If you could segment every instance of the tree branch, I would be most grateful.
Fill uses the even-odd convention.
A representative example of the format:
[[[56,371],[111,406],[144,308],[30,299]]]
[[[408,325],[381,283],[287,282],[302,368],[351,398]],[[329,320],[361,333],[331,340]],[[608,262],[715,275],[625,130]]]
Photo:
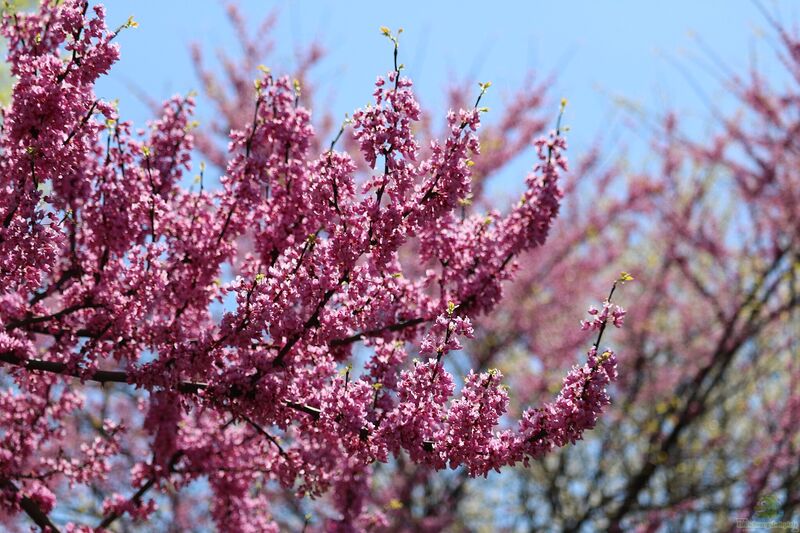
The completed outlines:
[[[67,365],[63,363],[33,359],[23,359],[12,352],[0,352],[0,362],[18,366],[30,371],[39,371],[52,373],[74,378],[93,381],[101,383],[122,383],[131,385],[136,384],[129,380],[128,372],[120,371],[96,370],[83,377],[78,372],[68,371]],[[317,421],[320,417],[321,413],[320,409],[301,403],[285,400],[284,406],[309,415]],[[208,388],[208,383],[183,381],[178,383],[176,390],[184,394],[195,394]]]
[[[29,497],[22,495],[19,502],[20,506],[36,525],[40,527],[42,531],[50,531],[54,533],[59,533],[59,530],[37,503]],[[12,481],[5,480],[0,482],[0,486],[15,494],[21,493],[18,488]]]
[[[385,327],[368,330],[346,337],[330,341],[330,346],[341,346],[353,343],[361,340],[365,338],[378,336],[386,332],[392,332],[399,331],[406,328],[415,326],[428,320],[424,318],[416,318],[396,323]]]

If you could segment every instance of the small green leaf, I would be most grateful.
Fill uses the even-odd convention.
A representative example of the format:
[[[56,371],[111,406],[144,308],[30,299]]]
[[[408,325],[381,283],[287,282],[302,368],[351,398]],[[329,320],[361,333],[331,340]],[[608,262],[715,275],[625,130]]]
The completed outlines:
[[[624,271],[620,273],[620,277],[618,279],[619,282],[623,283],[627,281],[633,281],[634,277],[630,274]]]

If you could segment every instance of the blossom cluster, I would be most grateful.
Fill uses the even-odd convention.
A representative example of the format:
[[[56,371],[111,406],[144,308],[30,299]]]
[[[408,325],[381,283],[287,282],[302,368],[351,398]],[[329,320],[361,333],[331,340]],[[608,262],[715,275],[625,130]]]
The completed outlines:
[[[622,327],[626,311],[621,307],[615,304],[605,301],[601,310],[593,306],[589,308],[588,313],[592,318],[586,321],[581,321],[581,330],[599,330],[610,320],[613,325],[618,328]]]
[[[369,170],[361,177],[356,158],[334,146],[320,152],[310,111],[301,105],[299,84],[264,69],[254,85],[252,121],[231,132],[224,172],[217,187],[206,186],[203,167],[193,185],[186,185],[195,145],[194,96],[177,96],[162,104],[159,117],[140,133],[111,104],[95,97],[92,85],[120,56],[102,7],[81,0],[45,1],[36,14],[4,14],[3,23],[15,85],[10,106],[3,110],[0,171],[0,357],[6,389],[0,392],[0,507],[13,513],[23,511],[41,528],[59,529],[47,515],[58,504],[54,490],[62,480],[107,490],[95,528],[105,530],[124,515],[141,522],[157,514],[157,493],[176,494],[200,477],[209,481],[211,516],[225,531],[275,530],[267,486],[313,498],[331,491],[335,512],[326,527],[353,530],[384,520],[366,504],[374,464],[402,456],[433,469],[464,467],[473,476],[529,460],[580,438],[610,401],[605,388],[616,376],[614,354],[589,352],[588,363],[570,372],[555,403],[525,413],[517,429],[505,417],[509,397],[498,371],[469,373],[459,393],[447,363],[473,333],[472,320],[496,306],[521,254],[542,244],[559,209],[566,143],[559,128],[535,143],[538,158],[519,203],[505,214],[462,209],[471,194],[473,158],[479,158],[480,108],[450,111],[444,136],[424,150],[414,131],[421,117],[411,81],[398,68],[376,81],[372,104],[352,115],[353,140]],[[142,393],[137,408],[102,409],[103,420],[89,410],[98,393],[90,383],[124,383]],[[94,435],[72,429],[76,410]],[[362,369],[356,368],[360,343],[368,353]],[[621,325],[620,311],[598,317]],[[133,458],[133,465],[120,473],[121,458]],[[67,524],[66,530],[85,528],[87,524]]]

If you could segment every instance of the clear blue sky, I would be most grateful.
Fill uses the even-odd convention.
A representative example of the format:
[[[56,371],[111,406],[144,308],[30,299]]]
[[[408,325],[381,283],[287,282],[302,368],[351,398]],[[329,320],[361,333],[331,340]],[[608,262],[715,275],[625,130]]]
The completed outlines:
[[[628,0],[516,1],[424,1],[382,2],[350,1],[241,1],[254,28],[273,8],[281,14],[276,32],[278,62],[290,63],[296,45],[318,38],[329,52],[323,66],[314,72],[314,80],[330,93],[334,114],[340,116],[369,101],[375,75],[387,73],[391,65],[391,46],[378,32],[379,25],[405,29],[401,39],[401,60],[416,83],[421,101],[437,110],[443,106],[443,88],[452,81],[470,77],[494,82],[486,104],[495,108],[502,105],[502,96],[519,86],[528,70],[558,74],[557,84],[552,93],[554,109],[562,95],[570,100],[567,121],[570,127],[572,157],[614,122],[614,97],[621,96],[655,113],[670,107],[702,117],[707,106],[675,63],[686,68],[711,99],[719,98],[718,84],[691,58],[703,58],[695,34],[728,66],[742,71],[755,50],[760,58],[771,57],[768,24],[753,2],[746,0],[691,0],[655,1]],[[109,25],[115,27],[132,14],[141,26],[122,32],[122,59],[97,89],[102,98],[120,98],[123,116],[141,124],[150,115],[126,85],[132,81],[158,99],[198,88],[187,49],[190,42],[199,42],[209,52],[218,47],[236,51],[236,44],[224,14],[223,3],[215,0],[107,0]],[[784,20],[797,20],[798,3],[762,0],[769,10],[778,10]]]

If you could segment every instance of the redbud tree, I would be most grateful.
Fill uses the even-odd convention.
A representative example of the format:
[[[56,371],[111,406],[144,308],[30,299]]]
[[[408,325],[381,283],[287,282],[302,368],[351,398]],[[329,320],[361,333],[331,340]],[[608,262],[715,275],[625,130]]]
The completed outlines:
[[[447,364],[475,334],[473,320],[492,311],[502,299],[502,284],[516,274],[520,255],[542,245],[559,210],[566,143],[560,125],[535,141],[535,163],[520,198],[505,211],[469,205],[474,171],[481,160],[479,130],[488,83],[481,84],[472,104],[449,112],[441,136],[415,134],[424,116],[398,60],[398,32],[380,29],[394,47],[393,69],[375,81],[371,104],[357,111],[330,141],[317,138],[310,111],[301,102],[303,83],[263,68],[249,88],[251,118],[230,131],[227,150],[212,162],[225,168],[218,184],[206,179],[203,165],[192,181],[195,97],[177,96],[164,103],[146,130],[136,130],[109,102],[96,97],[92,86],[119,58],[116,34],[136,24],[132,19],[113,32],[106,27],[104,7],[79,0],[45,1],[36,13],[6,13],[1,21],[14,83],[10,104],[2,110],[0,228],[0,511],[4,527],[15,529],[31,524],[48,531],[97,531],[124,527],[276,531],[283,511],[270,503],[330,495],[306,528],[352,531],[389,526],[385,512],[373,504],[371,482],[374,465],[403,460],[434,470],[453,468],[475,477],[518,464],[527,465],[581,438],[610,401],[606,386],[617,377],[615,354],[600,344],[607,324],[621,325],[624,311],[607,300],[583,327],[596,333],[584,361],[569,370],[554,398],[508,417],[509,392],[498,369],[469,372],[458,386]]]

